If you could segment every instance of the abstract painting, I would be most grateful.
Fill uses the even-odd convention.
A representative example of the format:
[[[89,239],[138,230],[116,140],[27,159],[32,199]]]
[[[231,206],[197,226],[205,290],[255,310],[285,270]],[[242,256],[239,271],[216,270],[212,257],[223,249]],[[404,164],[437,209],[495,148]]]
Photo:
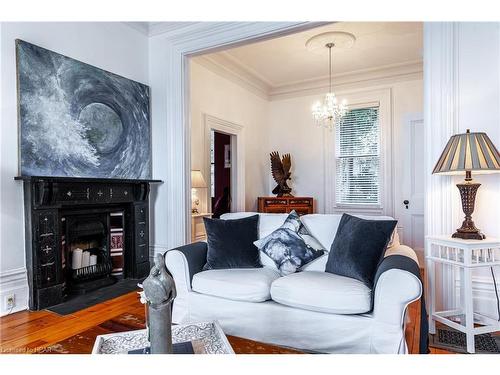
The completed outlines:
[[[58,176],[136,179],[151,179],[150,101],[149,87],[145,85],[26,42],[16,40],[18,86],[20,157],[20,174],[26,176]]]

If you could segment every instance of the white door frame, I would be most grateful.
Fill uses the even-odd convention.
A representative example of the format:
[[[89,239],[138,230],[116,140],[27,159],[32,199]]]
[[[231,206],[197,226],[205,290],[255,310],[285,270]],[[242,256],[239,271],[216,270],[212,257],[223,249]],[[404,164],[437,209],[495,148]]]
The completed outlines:
[[[437,235],[454,232],[457,218],[462,217],[456,194],[456,188],[452,182],[452,176],[438,176],[432,175],[433,168],[449,138],[459,132],[459,102],[460,86],[459,66],[460,60],[459,50],[461,34],[459,22],[425,22],[424,27],[424,117],[425,185],[425,235]],[[440,276],[442,288],[437,293],[438,306],[444,310],[451,308],[456,305],[455,290],[449,286],[454,284],[449,280],[456,280],[455,267],[444,267]]]
[[[189,57],[262,40],[271,39],[327,24],[329,22],[200,22],[183,28],[151,37],[149,43],[149,78],[151,89],[152,146],[153,150],[153,176],[165,182],[154,189],[151,198],[152,205],[151,210],[153,221],[151,233],[151,242],[155,252],[163,252],[168,249],[188,243],[191,235],[190,221],[191,189],[190,175],[191,163],[190,146],[191,136],[189,94]]]
[[[232,200],[231,207],[232,212],[245,211],[245,153],[244,146],[245,142],[244,135],[244,126],[218,118],[207,114],[203,114],[204,128],[204,157],[206,161],[204,175],[207,176],[207,185],[210,191],[211,183],[211,162],[210,158],[211,130],[226,134],[231,136],[231,196]],[[211,212],[210,195],[208,192],[207,212]]]
[[[425,210],[424,206],[425,192],[423,193],[422,200],[421,214],[416,214],[412,212],[415,206],[415,204],[412,193],[413,187],[417,184],[423,185],[423,180],[417,181],[413,181],[414,175],[409,171],[413,166],[415,161],[413,156],[416,145],[413,141],[415,138],[413,131],[415,128],[415,124],[421,123],[422,131],[425,131],[424,117],[424,113],[414,113],[404,116],[404,123],[403,138],[410,144],[404,152],[402,160],[406,164],[403,165],[402,180],[400,182],[403,186],[401,198],[401,202],[397,202],[400,208],[398,217],[404,224],[399,228],[402,236],[402,243],[413,248],[417,254],[420,264],[424,265],[424,248],[425,238],[421,239],[422,247],[417,247],[413,240],[414,236],[413,225],[415,216],[421,216],[425,221]],[[404,208],[402,202],[406,199],[410,199],[409,209]],[[424,148],[424,139],[420,147]],[[424,164],[424,160],[420,160],[420,163]],[[423,231],[424,237],[425,237],[425,231]]]

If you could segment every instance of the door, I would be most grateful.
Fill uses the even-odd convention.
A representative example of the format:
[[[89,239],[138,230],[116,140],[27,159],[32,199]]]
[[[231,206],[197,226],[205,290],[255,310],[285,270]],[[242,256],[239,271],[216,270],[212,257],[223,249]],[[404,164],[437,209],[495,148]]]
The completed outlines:
[[[230,200],[229,205],[230,212],[240,212],[245,211],[245,148],[244,129],[242,125],[230,122],[204,113],[204,120],[205,128],[204,137],[205,157],[206,165],[204,174],[208,179],[207,183],[209,187],[207,205],[207,211],[216,214],[212,205],[212,197],[215,206],[217,200],[216,196],[220,197],[220,191],[224,192],[224,187],[229,187],[229,196]],[[214,181],[222,175],[223,177],[222,190],[215,188],[219,184]],[[227,182],[227,176],[229,176],[229,186]],[[216,147],[219,151],[214,153]]]
[[[423,261],[424,247],[424,183],[425,179],[424,170],[424,130],[423,115],[419,114],[408,118],[404,127],[403,138],[403,170],[402,193],[403,200],[399,203],[402,205],[401,213],[402,229],[402,234],[401,243],[413,248],[417,253],[419,261]]]
[[[231,169],[232,165],[231,154],[231,135],[213,130],[211,132],[211,177],[211,210],[214,218],[218,218],[225,213],[231,212]]]

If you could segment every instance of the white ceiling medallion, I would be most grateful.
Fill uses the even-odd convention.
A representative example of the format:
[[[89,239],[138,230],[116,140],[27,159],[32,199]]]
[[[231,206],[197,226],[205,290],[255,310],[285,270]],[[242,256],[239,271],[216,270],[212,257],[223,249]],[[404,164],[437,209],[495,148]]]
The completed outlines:
[[[344,32],[336,32],[334,31],[320,34],[312,37],[305,43],[308,50],[314,53],[323,53],[327,52],[329,57],[329,90],[324,99],[323,103],[317,101],[312,108],[312,116],[315,123],[319,126],[332,130],[340,121],[347,111],[347,104],[345,100],[339,104],[332,88],[332,53],[334,49],[347,49],[352,47],[356,39],[354,35]]]

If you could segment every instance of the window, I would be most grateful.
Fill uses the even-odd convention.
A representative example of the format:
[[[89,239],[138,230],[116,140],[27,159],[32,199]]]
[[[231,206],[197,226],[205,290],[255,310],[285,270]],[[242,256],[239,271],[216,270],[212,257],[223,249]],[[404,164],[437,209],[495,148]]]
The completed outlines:
[[[335,162],[336,166],[335,195],[335,203],[336,207],[347,206],[372,206],[377,208],[381,206],[380,181],[380,140],[379,107],[373,107],[352,109],[345,115],[340,124],[336,128]]]

